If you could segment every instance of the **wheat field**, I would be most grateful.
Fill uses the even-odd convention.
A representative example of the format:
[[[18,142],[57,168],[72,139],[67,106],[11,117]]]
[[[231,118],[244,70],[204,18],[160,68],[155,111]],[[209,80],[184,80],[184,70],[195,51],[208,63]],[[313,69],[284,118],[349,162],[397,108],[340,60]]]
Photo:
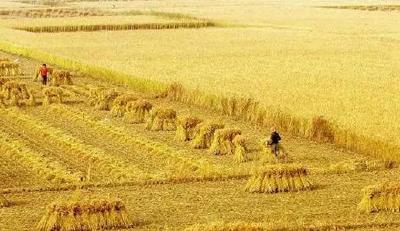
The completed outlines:
[[[400,230],[398,206],[399,152],[399,67],[398,62],[400,34],[398,24],[400,13],[396,11],[381,11],[380,1],[291,1],[232,0],[212,1],[175,0],[157,1],[0,1],[0,164],[0,230],[204,230]],[[271,126],[276,126],[283,139],[284,155],[275,158],[265,144]],[[41,63],[47,63],[51,70],[50,86],[43,86],[36,76]],[[206,23],[204,27],[191,27],[192,23]],[[136,29],[117,30],[123,24]],[[18,68],[17,72],[8,71],[9,66]],[[396,5],[397,1],[391,1],[385,5]]]

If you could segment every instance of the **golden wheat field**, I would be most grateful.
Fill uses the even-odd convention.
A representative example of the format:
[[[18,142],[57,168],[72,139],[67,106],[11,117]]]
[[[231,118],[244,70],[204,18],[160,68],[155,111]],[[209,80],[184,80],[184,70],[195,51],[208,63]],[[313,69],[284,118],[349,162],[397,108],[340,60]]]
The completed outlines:
[[[230,0],[210,1],[181,0],[113,1],[46,0],[32,1],[0,1],[0,230],[80,231],[95,230],[241,231],[266,230],[271,231],[400,230],[400,175],[398,163],[400,159],[399,94],[400,2],[367,0],[293,1]],[[273,125],[281,133],[284,152],[276,158],[265,145]],[[38,70],[43,63],[48,64],[50,76],[48,86],[42,85]]]

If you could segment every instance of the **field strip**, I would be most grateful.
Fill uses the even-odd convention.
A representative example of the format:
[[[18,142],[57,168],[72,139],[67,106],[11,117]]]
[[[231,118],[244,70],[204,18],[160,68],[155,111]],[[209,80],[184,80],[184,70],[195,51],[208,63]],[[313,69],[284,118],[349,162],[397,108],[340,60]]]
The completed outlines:
[[[7,136],[4,132],[0,132],[0,150],[2,153],[3,157],[5,157],[16,162],[20,163],[27,168],[30,168],[45,180],[52,182],[61,183],[76,183],[80,181],[81,174],[69,171],[60,163],[45,157],[45,156],[32,150],[28,147],[22,142],[13,139]]]
[[[72,32],[76,32],[85,31],[89,32],[96,31],[109,31],[132,30],[154,30],[175,29],[179,29],[186,28],[193,29],[209,27],[213,27],[216,25],[212,22],[206,21],[200,21],[196,22],[182,22],[160,23],[147,23],[117,24],[109,25],[105,24],[101,25],[79,25],[57,26],[45,26],[23,27],[15,27],[11,29],[13,29],[36,33],[49,33]]]
[[[52,126],[67,132],[76,138],[86,143],[99,148],[107,152],[108,155],[120,158],[146,173],[150,173],[156,177],[159,178],[163,176],[165,177],[176,171],[175,166],[171,165],[165,164],[165,158],[160,155],[156,155],[148,154],[146,150],[140,149],[130,143],[120,139],[115,139],[115,137],[106,130],[96,129],[89,125],[83,120],[75,119],[72,115],[55,111],[54,107],[60,107],[57,105],[52,105],[51,107],[41,108],[30,115],[40,120],[47,121],[48,124]],[[58,116],[52,116],[56,114]]]
[[[73,191],[79,189],[104,188],[127,187],[133,186],[154,187],[165,184],[183,184],[203,182],[214,182],[229,181],[233,180],[238,181],[242,181],[246,180],[249,176],[248,175],[234,176],[224,176],[194,176],[182,178],[157,179],[141,180],[124,181],[114,182],[109,182],[89,183],[85,182],[78,184],[61,185],[53,186],[45,186],[27,187],[7,188],[0,190],[0,193],[7,194],[13,194],[31,192],[33,193],[38,192],[66,191]]]
[[[133,168],[127,164],[108,155],[98,148],[88,145],[67,134],[63,133],[63,131],[44,125],[41,121],[37,120],[18,112],[10,110],[6,112],[1,120],[8,124],[12,125],[12,129],[22,131],[27,134],[25,135],[40,138],[36,142],[45,142],[47,146],[52,146],[52,145],[60,147],[64,152],[59,154],[59,158],[67,158],[76,166],[80,168],[84,172],[88,171],[89,165],[93,171],[93,175],[97,175],[102,180],[123,180],[134,179],[143,174],[140,170]]]
[[[203,162],[190,160],[184,157],[185,155],[189,155],[186,151],[182,150],[177,150],[162,143],[150,140],[145,137],[127,132],[125,128],[97,121],[82,112],[72,108],[61,105],[60,106],[56,105],[58,106],[51,107],[54,113],[66,115],[71,118],[74,118],[74,121],[79,121],[83,122],[88,125],[91,129],[95,129],[100,134],[106,133],[110,135],[119,142],[132,144],[134,146],[139,150],[145,150],[152,154],[163,158],[165,164],[176,166],[186,170],[195,171],[208,170],[213,167],[207,165]]]

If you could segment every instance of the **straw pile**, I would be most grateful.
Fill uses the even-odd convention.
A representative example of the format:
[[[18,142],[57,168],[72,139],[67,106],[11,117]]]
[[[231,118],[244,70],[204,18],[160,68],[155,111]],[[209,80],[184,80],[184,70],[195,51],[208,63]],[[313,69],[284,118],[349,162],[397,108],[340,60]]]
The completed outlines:
[[[31,91],[28,90],[25,83],[14,81],[4,81],[4,83],[2,87],[3,89],[3,93],[1,97],[0,103],[2,106],[0,107],[5,107],[7,104],[11,106],[20,106],[24,104],[29,105],[35,105],[35,100],[34,96]]]
[[[102,94],[104,94],[104,91],[105,93],[107,89],[104,87],[89,87],[89,100],[88,102],[90,106],[95,106],[96,104],[99,100]]]
[[[202,149],[209,148],[214,137],[214,133],[215,133],[217,129],[223,129],[225,125],[218,123],[209,122],[207,123],[202,123],[197,126],[196,125],[196,130],[195,134],[196,134],[192,142],[194,148],[198,149]]]
[[[247,145],[248,141],[245,137],[241,135],[237,135],[233,140],[234,152],[234,158],[235,162],[240,163],[245,162],[248,160],[248,156],[247,158],[246,153],[248,150]]]
[[[54,70],[52,76],[50,84],[55,86],[66,85],[72,85],[73,83],[72,79],[72,75],[69,71],[63,70]]]
[[[150,111],[153,107],[153,105],[149,102],[145,100],[141,99],[138,100],[130,102],[128,102],[126,106],[126,111],[124,117],[125,121],[129,123],[144,123],[147,116],[149,116]]]
[[[47,87],[42,90],[42,92],[44,95],[43,104],[44,106],[49,105],[54,102],[63,103],[63,96],[64,92],[62,88],[58,87]]]
[[[2,59],[4,60],[0,60],[0,76],[15,76],[20,74],[21,72],[19,64],[14,62],[10,62],[8,59]]]
[[[254,174],[249,180],[247,184],[245,189],[247,192],[268,193],[289,192],[296,191],[310,190],[312,187],[312,185],[307,178],[307,170],[306,168],[293,165],[272,165],[270,166],[265,166],[264,168],[257,171]]]
[[[38,230],[43,231],[58,231],[99,230],[123,228],[128,228],[132,226],[132,222],[129,218],[124,203],[120,200],[103,199],[99,200],[74,201],[54,203],[49,206],[46,213],[37,226]]]
[[[363,189],[363,197],[359,205],[359,209],[363,212],[369,213],[382,211],[399,212],[400,210],[400,183],[384,183],[378,185],[368,186]]]
[[[120,117],[124,116],[125,110],[126,112],[126,107],[129,102],[135,101],[138,99],[135,95],[131,94],[122,94],[118,96],[117,96],[113,102],[112,105],[111,114],[116,117]]]
[[[210,147],[210,153],[216,155],[234,154],[234,149],[233,140],[236,136],[241,135],[241,131],[238,129],[220,129],[215,131],[214,137]]]
[[[111,110],[113,103],[113,102],[121,93],[115,90],[116,89],[110,89],[112,90],[100,91],[98,93],[98,98],[94,100],[96,100],[95,104],[95,108],[99,110],[104,110],[108,111]]]
[[[1,78],[0,79],[0,86],[2,89],[2,86],[7,82],[11,80],[8,78],[3,77]]]
[[[146,125],[146,129],[154,131],[167,130],[175,130],[176,128],[176,111],[172,109],[153,109],[150,113],[150,115]]]
[[[0,208],[8,207],[12,205],[11,204],[4,196],[5,195],[0,194]]]
[[[193,139],[195,135],[196,130],[196,126],[202,122],[202,120],[196,117],[188,116],[181,118],[178,119],[177,126],[176,136],[175,136],[178,141],[189,141]]]
[[[5,96],[4,95],[0,93],[0,109],[7,107],[6,106],[5,100]]]

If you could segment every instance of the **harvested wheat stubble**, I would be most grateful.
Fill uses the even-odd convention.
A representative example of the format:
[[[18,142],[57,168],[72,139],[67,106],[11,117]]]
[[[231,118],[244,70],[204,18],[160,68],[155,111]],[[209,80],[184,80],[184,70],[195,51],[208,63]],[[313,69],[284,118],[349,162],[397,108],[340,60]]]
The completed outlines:
[[[196,127],[198,125],[202,122],[204,122],[202,120],[196,117],[188,116],[184,117],[177,120],[177,129],[175,138],[179,141],[189,141],[193,139],[195,135]]]
[[[172,130],[176,130],[176,121],[177,115],[175,110],[168,108],[156,108],[151,111],[148,120],[147,119],[146,129],[154,131],[161,131],[165,130],[168,131]]]
[[[241,135],[241,131],[238,129],[223,128],[225,129],[220,129],[215,131],[214,137],[211,144],[209,152],[212,154],[217,155],[233,154],[234,153],[234,149],[233,140],[237,135]]]
[[[129,102],[135,101],[138,99],[136,95],[127,93],[126,94],[122,94],[116,97],[113,102],[112,105],[111,114],[116,117],[123,117],[126,111],[126,107]]]
[[[240,222],[227,223],[229,222],[215,222],[208,224],[199,224],[193,225],[183,230],[186,231],[343,231],[348,230],[345,228],[352,225],[337,225],[315,226],[307,226],[283,227],[280,225],[276,225],[264,223],[260,223],[244,222],[238,221]],[[358,227],[355,224],[354,227]]]
[[[197,126],[196,127],[195,136],[192,142],[194,148],[198,149],[202,149],[209,148],[214,137],[214,133],[219,129],[222,129],[226,126],[220,123],[208,122],[204,122],[206,123],[202,123]]]
[[[52,76],[50,84],[54,86],[67,85],[73,85],[72,76],[71,72],[64,70],[54,70],[52,74]]]
[[[153,107],[153,105],[149,102],[143,99],[139,99],[139,100],[128,102],[126,106],[126,111],[124,116],[124,120],[129,123],[144,123],[147,116],[149,116],[150,112],[150,111]]]
[[[393,161],[389,160],[371,160],[373,161],[365,160],[355,160],[351,161],[344,161],[333,164],[329,166],[328,172],[333,173],[339,173],[337,174],[344,173],[353,172],[372,171],[397,168],[397,163]]]
[[[121,93],[114,89],[110,89],[112,90],[103,90],[105,91],[100,90],[98,93],[98,98],[96,99],[95,97],[95,108],[99,110],[104,110],[108,111],[111,110],[113,103],[116,98],[121,95]]]
[[[36,152],[32,150],[22,141],[16,140],[11,138],[6,134],[0,131],[0,151],[2,154],[2,156],[16,162],[20,163],[35,172],[45,180],[51,182],[59,184],[66,183],[78,183],[80,178],[79,174],[73,173],[69,171],[60,163],[47,158],[43,156],[43,154]]]
[[[45,106],[55,102],[61,103],[65,102],[63,100],[64,91],[62,88],[58,87],[47,87],[42,90],[44,97],[43,101],[43,105]]]
[[[247,155],[246,157],[246,152],[248,152],[248,150],[247,145],[248,141],[245,137],[241,135],[237,135],[233,140],[234,152],[234,158],[235,162],[239,163],[246,162],[248,159]]]
[[[383,183],[378,185],[368,186],[363,189],[363,197],[359,205],[359,210],[366,213],[378,212],[381,211],[400,212],[400,184],[396,182],[397,183]]]
[[[265,166],[254,173],[247,183],[245,189],[247,192],[268,193],[288,192],[309,190],[312,189],[312,185],[307,178],[308,172],[306,168],[294,165],[271,165],[269,166]]]
[[[3,208],[11,206],[11,203],[3,196],[5,195],[0,194],[0,208]]]
[[[133,222],[129,217],[124,203],[118,199],[94,199],[92,200],[70,201],[65,202],[53,203],[48,206],[47,211],[37,226],[38,230],[43,231],[67,231],[90,230],[100,230],[122,228],[128,228],[133,226]]]

